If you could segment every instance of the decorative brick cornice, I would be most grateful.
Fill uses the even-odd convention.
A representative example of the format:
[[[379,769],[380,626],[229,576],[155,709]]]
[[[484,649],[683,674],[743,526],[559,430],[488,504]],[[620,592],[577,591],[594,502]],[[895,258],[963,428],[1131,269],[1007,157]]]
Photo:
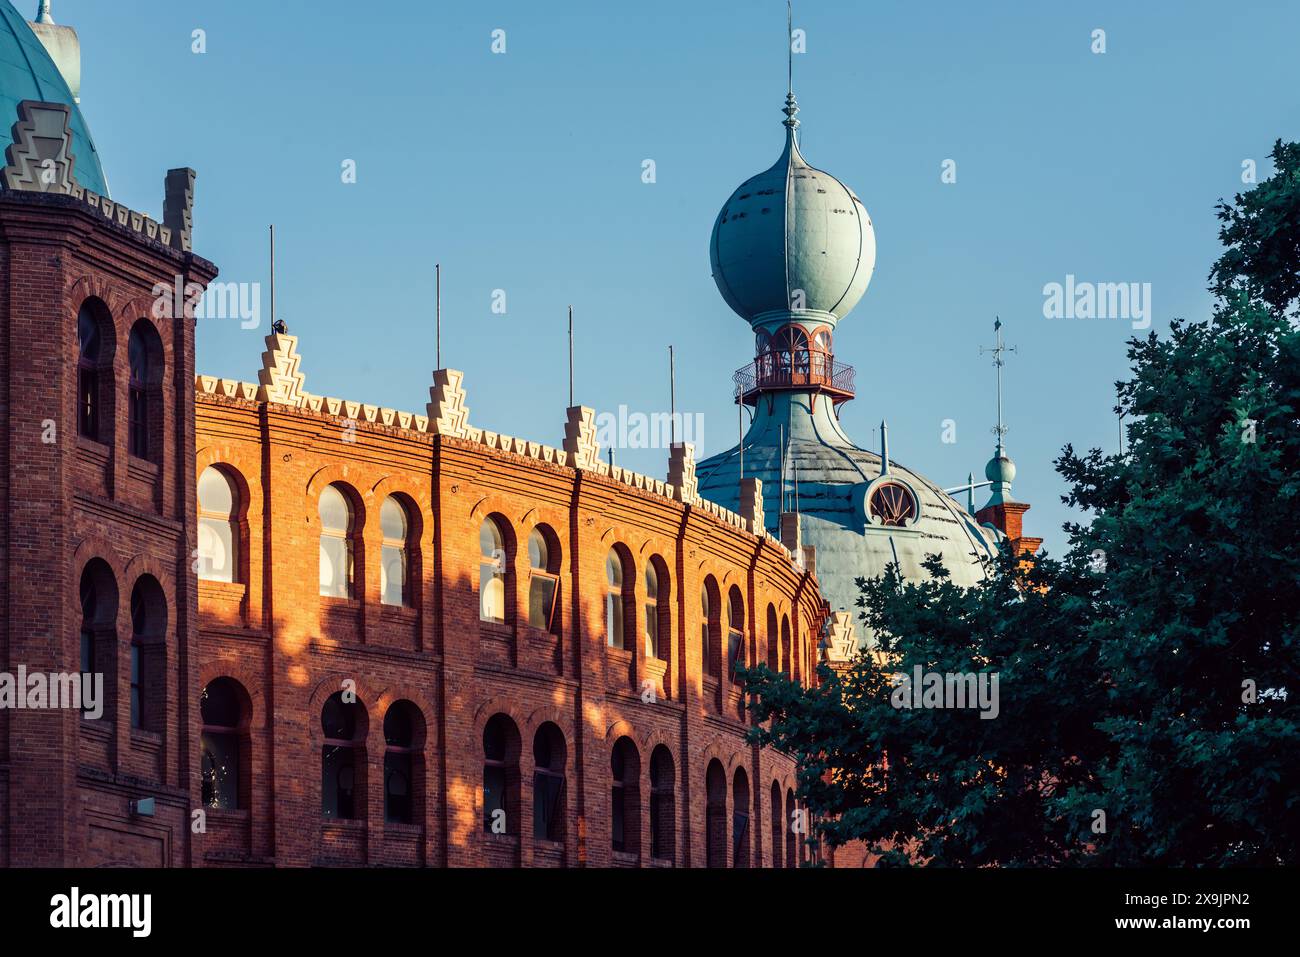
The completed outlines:
[[[7,191],[68,195],[113,222],[145,237],[184,252],[191,252],[191,239],[194,171],[187,168],[168,171],[164,207],[167,226],[83,187],[75,180],[75,157],[72,152],[72,134],[69,126],[70,112],[67,104],[25,100],[17,104],[18,120],[11,129],[12,143],[5,149],[6,165],[0,172],[0,185]]]

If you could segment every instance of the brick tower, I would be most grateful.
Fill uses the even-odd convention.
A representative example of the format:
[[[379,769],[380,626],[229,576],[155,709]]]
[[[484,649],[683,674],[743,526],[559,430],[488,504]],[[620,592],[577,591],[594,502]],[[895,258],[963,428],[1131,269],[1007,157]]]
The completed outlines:
[[[0,864],[11,866],[125,864],[163,866],[187,862],[190,807],[195,807],[195,717],[181,702],[194,700],[195,584],[190,569],[195,544],[194,303],[217,270],[189,250],[193,170],[168,173],[162,224],[81,185],[71,102],[20,101],[0,185],[0,413],[4,426],[0,482],[6,520],[0,545],[0,669],[9,674],[102,675],[102,713],[96,720],[76,707],[55,707],[52,681],[46,707],[0,706]]]

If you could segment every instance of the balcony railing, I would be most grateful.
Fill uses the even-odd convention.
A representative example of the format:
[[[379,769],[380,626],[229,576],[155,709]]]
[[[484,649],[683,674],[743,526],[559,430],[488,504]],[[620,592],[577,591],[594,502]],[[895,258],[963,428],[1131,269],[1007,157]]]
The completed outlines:
[[[760,392],[772,390],[808,390],[829,393],[835,402],[847,401],[855,395],[855,367],[836,361],[831,354],[813,352],[797,353],[792,356],[787,353],[770,353],[763,355],[734,373],[735,395],[737,401],[752,402]]]

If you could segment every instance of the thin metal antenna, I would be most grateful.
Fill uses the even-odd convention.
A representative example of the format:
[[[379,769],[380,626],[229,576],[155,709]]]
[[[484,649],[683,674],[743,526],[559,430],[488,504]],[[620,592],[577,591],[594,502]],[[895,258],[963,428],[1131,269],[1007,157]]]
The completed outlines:
[[[779,430],[780,460],[780,467],[779,471],[780,479],[780,512],[784,514],[786,505],[785,496],[786,491],[785,470],[786,461],[785,448],[784,425],[780,425]]]
[[[738,436],[739,458],[739,467],[740,479],[743,484],[744,478],[744,446],[743,442],[744,438],[743,419],[743,403],[737,402],[738,414]]]
[[[574,402],[574,374],[573,351],[573,310],[571,304],[568,308],[568,339],[569,361],[569,406],[573,408]]]
[[[435,297],[436,329],[436,369],[442,369],[441,356],[441,334],[440,311],[440,264],[435,263]]]
[[[1002,368],[1005,363],[1003,356],[1006,352],[1018,352],[1018,347],[1005,345],[1001,331],[1002,325],[999,317],[995,317],[996,346],[990,347],[980,347],[980,354],[991,353],[994,358],[997,381],[997,423],[992,431],[997,437],[997,447],[1000,451],[1003,446],[1003,438],[1008,430],[1003,421],[1002,406]]]
[[[792,4],[791,0],[787,0],[787,32],[786,39],[788,63],[788,76],[787,91],[788,95],[792,93],[792,73],[793,51],[792,26]]]
[[[275,332],[276,318],[275,263],[275,255],[274,224],[269,225],[270,243],[270,301],[271,323],[272,331]]]
[[[675,366],[674,347],[670,344],[668,348],[670,363],[670,425],[671,439],[672,445],[676,443],[675,393]]]

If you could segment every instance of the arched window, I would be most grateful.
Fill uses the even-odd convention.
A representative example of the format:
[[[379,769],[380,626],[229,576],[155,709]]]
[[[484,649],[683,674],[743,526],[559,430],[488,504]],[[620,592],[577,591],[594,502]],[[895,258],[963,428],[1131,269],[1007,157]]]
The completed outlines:
[[[725,644],[722,634],[722,597],[715,579],[710,575],[705,578],[702,593],[702,635],[703,669],[704,674],[711,677],[717,677],[721,669],[723,648]]]
[[[380,571],[381,575],[381,603],[386,605],[403,606],[410,604],[409,589],[410,566],[408,558],[409,521],[405,505],[392,495],[386,497],[381,507],[380,520],[382,538]]]
[[[829,328],[824,327],[817,330],[812,337],[810,353],[812,372],[815,377],[830,379],[833,374],[833,361],[831,333]]]
[[[706,866],[710,868],[726,868],[726,859],[727,823],[726,818],[726,789],[725,772],[720,762],[715,758],[708,763],[706,774]]]
[[[636,855],[640,855],[640,759],[636,747],[629,737],[623,736],[616,741],[611,756],[611,843],[614,851]]]
[[[671,753],[665,745],[659,744],[652,751],[650,768],[651,782],[650,822],[651,846],[651,857],[661,860],[675,861],[675,769]]]
[[[785,867],[794,868],[798,866],[798,845],[801,826],[800,818],[792,790],[787,789],[786,796],[785,831]]]
[[[160,336],[151,322],[142,318],[132,327],[128,340],[128,354],[130,374],[128,403],[129,451],[133,456],[156,462],[161,459],[163,351]]]
[[[236,509],[237,499],[234,485],[221,468],[209,465],[201,472],[197,483],[198,505],[198,542],[199,578],[203,580],[235,582],[238,571],[238,544],[240,538],[237,523],[238,518]]]
[[[330,696],[322,709],[321,722],[324,739],[322,754],[322,813],[324,817],[348,820],[364,818],[365,772],[364,744],[366,729],[366,716],[364,708],[358,701],[344,702],[343,692],[339,691]]]
[[[790,622],[788,616],[782,616],[781,631],[781,671],[787,677],[792,677],[793,673],[791,669],[791,637]]]
[[[350,497],[335,484],[331,484],[322,491],[319,502],[320,534],[320,596],[351,599],[354,594],[354,511]]]
[[[774,672],[778,670],[779,664],[778,631],[776,607],[769,603],[767,613],[766,647],[768,668]]]
[[[627,647],[625,640],[625,595],[624,591],[626,578],[623,558],[617,548],[612,548],[607,555],[605,566],[607,583],[605,596],[607,643],[609,647],[623,649]]]
[[[249,749],[247,726],[250,709],[247,693],[239,683],[229,677],[219,677],[205,686],[200,696],[201,730],[201,800],[204,807],[226,810],[239,810],[246,807],[248,762],[245,754]]]
[[[566,751],[564,738],[558,727],[553,722],[544,722],[535,734],[533,745],[534,765],[534,839],[559,842],[564,840],[565,806],[565,773]]]
[[[731,681],[736,681],[736,671],[745,665],[743,649],[744,617],[743,599],[738,587],[733,585],[729,594],[728,641],[727,648],[728,676]]]
[[[483,827],[485,832],[495,834],[518,834],[519,769],[518,765],[520,748],[519,733],[514,723],[506,714],[497,713],[486,723],[483,734],[484,765],[483,776]]]
[[[79,348],[77,386],[78,434],[95,441],[110,443],[112,438],[112,414],[113,384],[112,365],[114,342],[112,335],[113,325],[106,306],[100,300],[92,298],[85,301],[78,311],[77,323]]]
[[[500,624],[505,622],[507,562],[504,537],[495,519],[488,516],[480,527],[480,576],[479,580],[480,606],[480,621]]]
[[[709,589],[706,584],[701,587],[701,652],[702,674],[713,674],[712,658],[710,638],[712,614]]]
[[[410,824],[422,821],[423,815],[417,799],[422,793],[420,786],[423,774],[422,749],[424,726],[423,716],[415,705],[407,700],[400,700],[389,706],[384,719],[385,752],[384,757],[384,792],[385,822]]]
[[[784,826],[784,818],[781,793],[779,784],[773,780],[770,795],[770,815],[772,862],[774,868],[781,868],[783,864]]]
[[[655,562],[652,560],[647,562],[645,574],[645,586],[646,592],[644,613],[645,619],[645,654],[647,658],[666,659],[666,647],[661,646],[660,635],[660,609],[658,576],[655,566]]]
[[[750,868],[750,849],[752,841],[749,827],[750,817],[750,795],[747,775],[743,768],[737,768],[733,780],[733,807],[732,852],[733,868]]]
[[[82,611],[80,634],[80,663],[82,675],[104,674],[105,700],[98,702],[96,709],[83,708],[83,717],[97,721],[105,714],[113,715],[115,707],[115,679],[117,638],[116,629],[119,596],[116,582],[109,566],[103,559],[95,558],[87,563],[81,576],[79,588]]]
[[[160,732],[165,724],[165,696],[164,692],[165,636],[167,625],[167,604],[161,586],[152,575],[142,575],[133,586],[130,602],[132,629],[130,672],[130,719],[132,728]]]
[[[558,574],[560,558],[558,540],[548,527],[539,525],[531,531],[528,542],[530,568],[529,591],[529,622],[532,627],[546,631],[555,631],[557,626],[556,610],[559,580]]]

